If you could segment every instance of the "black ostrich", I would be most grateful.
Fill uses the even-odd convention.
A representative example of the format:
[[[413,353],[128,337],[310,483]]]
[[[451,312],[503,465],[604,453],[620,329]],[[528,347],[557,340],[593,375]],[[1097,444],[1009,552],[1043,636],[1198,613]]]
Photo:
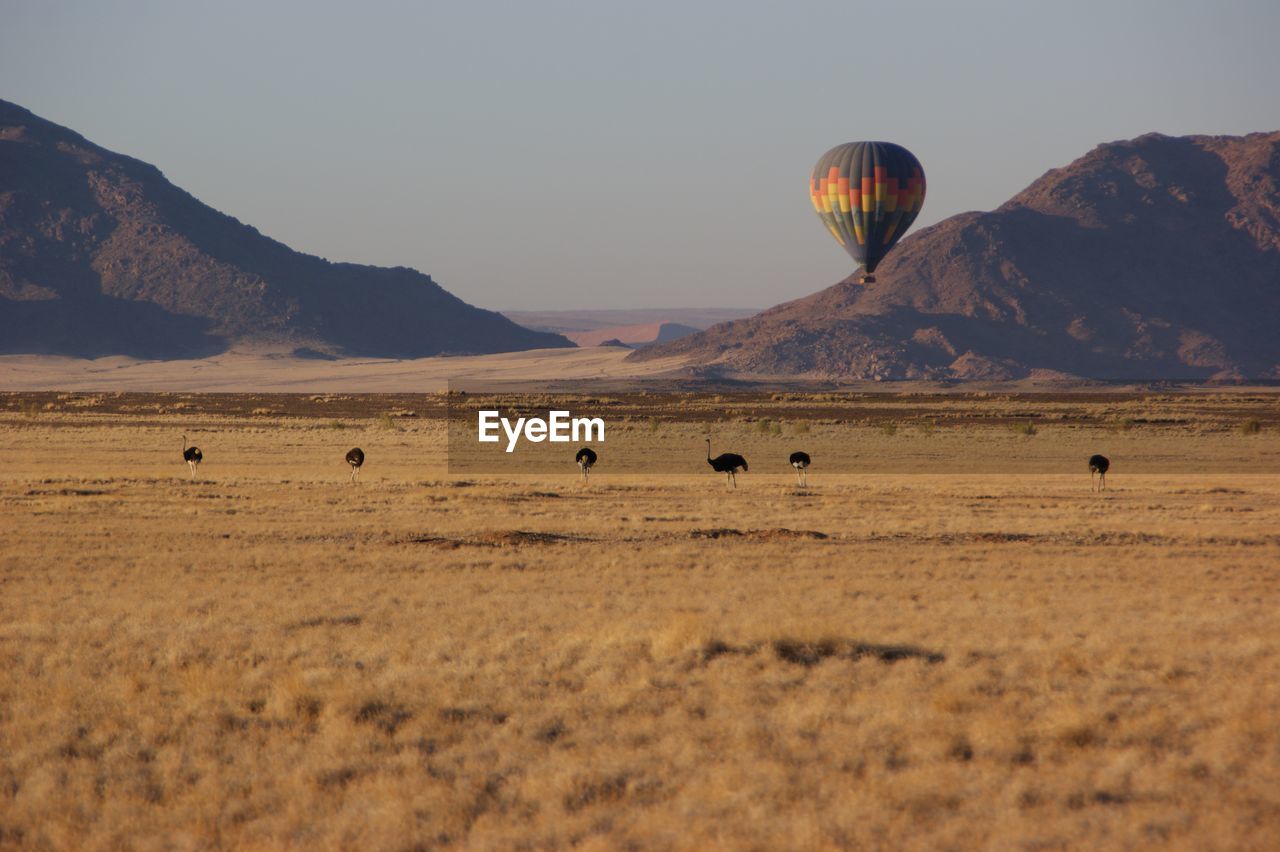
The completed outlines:
[[[789,458],[790,465],[796,470],[798,484],[802,487],[807,486],[807,467],[812,463],[809,455],[802,451],[792,452]]]
[[[1105,490],[1105,476],[1110,466],[1110,462],[1108,458],[1099,454],[1095,454],[1089,458],[1088,465],[1091,475],[1091,488],[1095,487],[1099,490]],[[1096,486],[1093,485],[1094,474],[1098,474],[1098,482]]]
[[[350,481],[354,482],[358,481],[358,474],[364,463],[365,459],[365,454],[359,447],[349,450],[345,457],[345,461],[352,467],[352,472]]]
[[[191,478],[194,482],[196,468],[202,460],[203,456],[201,450],[197,447],[187,445],[185,433],[182,437],[182,444],[183,448],[182,453],[184,460],[188,463],[191,473]]]
[[[596,453],[589,447],[583,447],[575,454],[575,461],[580,470],[584,482],[589,481],[589,474],[591,469],[597,461],[598,457]]]
[[[736,473],[739,469],[745,473],[748,469],[747,462],[743,456],[735,453],[724,453],[714,458],[711,455],[711,439],[707,437],[707,460],[716,472],[727,473],[727,483],[736,489]]]

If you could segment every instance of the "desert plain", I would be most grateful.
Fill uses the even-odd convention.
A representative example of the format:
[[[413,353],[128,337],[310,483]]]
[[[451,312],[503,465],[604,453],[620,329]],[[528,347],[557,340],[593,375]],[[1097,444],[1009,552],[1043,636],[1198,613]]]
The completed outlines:
[[[457,473],[448,466],[444,399],[427,394],[0,393],[0,847],[109,849],[308,848],[1014,848],[1276,849],[1280,834],[1280,394],[1269,390],[1088,394],[835,394],[621,395],[609,401],[620,444],[654,456],[652,470],[610,474],[608,441],[589,483],[581,482],[569,451],[562,471]],[[703,436],[752,460],[734,490],[705,465]],[[1105,491],[1094,491],[1082,451],[1105,446],[1114,463]],[[815,456],[807,487],[799,487],[784,457],[806,447]],[[182,435],[205,452],[194,482],[180,456]],[[342,458],[355,445],[369,456],[357,485]]]

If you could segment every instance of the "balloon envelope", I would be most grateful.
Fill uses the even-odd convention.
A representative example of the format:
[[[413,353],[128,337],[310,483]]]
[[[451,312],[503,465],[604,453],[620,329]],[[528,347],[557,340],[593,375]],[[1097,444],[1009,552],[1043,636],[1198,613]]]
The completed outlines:
[[[919,215],[925,195],[925,176],[919,161],[904,147],[888,142],[850,142],[831,149],[819,159],[810,178],[810,195],[816,211],[826,227],[852,258],[870,274],[904,234]]]

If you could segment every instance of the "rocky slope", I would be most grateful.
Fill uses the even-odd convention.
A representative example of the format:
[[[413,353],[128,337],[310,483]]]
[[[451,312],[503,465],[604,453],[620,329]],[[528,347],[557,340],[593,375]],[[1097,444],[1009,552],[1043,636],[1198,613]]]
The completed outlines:
[[[0,352],[34,352],[88,356],[122,354],[161,359],[209,354],[242,342],[290,345],[363,356],[414,357],[450,353],[486,353],[573,345],[562,336],[526,330],[498,314],[470,306],[415,270],[336,263],[298,252],[205,205],[168,181],[156,167],[109,151],[14,104],[0,100]]]
[[[847,280],[811,296],[665,344],[633,353],[634,360],[682,354],[711,373],[816,376],[856,379],[1008,379],[1065,374],[1104,379],[1280,378],[1280,132],[1236,137],[1169,137],[1156,134],[1100,146],[1065,168],[1052,170],[995,211],[960,214],[907,238],[877,270],[875,283],[864,287]]]

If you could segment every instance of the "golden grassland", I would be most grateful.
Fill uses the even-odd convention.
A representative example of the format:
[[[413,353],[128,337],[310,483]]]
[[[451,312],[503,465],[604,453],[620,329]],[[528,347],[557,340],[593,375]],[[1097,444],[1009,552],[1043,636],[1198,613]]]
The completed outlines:
[[[820,417],[802,426],[788,399],[717,400],[717,444],[786,450],[822,440],[885,458],[915,440],[981,459],[998,440],[1046,447],[1087,427],[1199,472],[1128,472],[1121,452],[1107,492],[1093,493],[1081,458],[1066,472],[824,473],[819,454],[803,491],[784,466],[755,461],[734,492],[700,462],[706,423],[684,423],[690,402],[648,397],[628,426],[688,447],[699,473],[609,475],[607,451],[587,488],[573,470],[527,476],[448,474],[442,423],[431,400],[86,396],[63,394],[0,398],[0,848],[358,847],[1127,848],[1267,849],[1280,845],[1280,493],[1276,396],[1220,395],[1197,399],[870,401],[859,417]],[[183,432],[206,453],[195,483],[177,453]],[[342,455],[357,444],[370,456],[360,485],[349,485]],[[1096,423],[1056,419],[1052,412],[1094,411]],[[1030,413],[1045,414],[1035,435],[1014,430]],[[1243,458],[1261,473],[1222,472]]]

